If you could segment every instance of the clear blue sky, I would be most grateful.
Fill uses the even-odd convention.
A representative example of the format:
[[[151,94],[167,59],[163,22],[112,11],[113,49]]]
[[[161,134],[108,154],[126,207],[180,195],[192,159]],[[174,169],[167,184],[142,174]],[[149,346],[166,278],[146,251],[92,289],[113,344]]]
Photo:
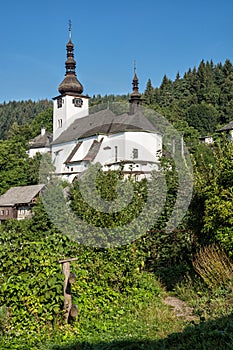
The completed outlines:
[[[83,1],[73,0],[42,0],[38,1],[26,0],[1,2],[0,21],[1,44],[0,59],[0,102],[12,100],[37,100],[46,98],[50,99],[58,94],[57,88],[64,76],[65,70],[64,64],[66,57],[65,46],[68,40],[68,20],[72,20],[72,39],[75,46],[75,57],[77,64],[77,75],[84,87],[84,92],[89,95],[98,94],[123,94],[131,91],[131,83],[133,75],[133,62],[136,58],[140,92],[144,91],[147,82],[150,77],[154,87],[159,86],[165,73],[172,80],[178,71],[182,74],[190,67],[198,66],[202,59],[207,60],[213,59],[213,63],[224,62],[227,58],[233,61],[233,0],[116,0]]]

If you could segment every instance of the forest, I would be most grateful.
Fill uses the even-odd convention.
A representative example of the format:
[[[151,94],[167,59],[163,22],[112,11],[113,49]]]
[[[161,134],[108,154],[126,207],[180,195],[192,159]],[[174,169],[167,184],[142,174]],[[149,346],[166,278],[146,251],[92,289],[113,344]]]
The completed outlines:
[[[46,200],[39,199],[33,210],[35,215],[29,220],[7,220],[0,225],[0,349],[41,350],[58,350],[171,349],[185,350],[196,349],[233,349],[233,192],[233,144],[227,134],[218,132],[220,128],[233,120],[233,64],[227,60],[223,63],[215,64],[211,61],[201,61],[198,67],[190,68],[182,77],[178,72],[174,82],[165,75],[159,87],[153,87],[152,79],[148,80],[145,90],[142,94],[144,106],[161,114],[182,134],[191,159],[193,171],[193,188],[191,202],[183,219],[173,231],[168,231],[166,227],[175,205],[179,190],[179,180],[173,159],[166,150],[161,156],[161,167],[167,190],[163,209],[150,229],[144,229],[144,220],[140,221],[141,235],[121,246],[93,247],[93,235],[85,231],[85,240],[83,244],[73,238],[74,228],[69,225],[67,204],[62,208],[64,215],[59,216],[61,208],[61,195],[67,183],[49,179],[46,187],[52,191]],[[39,170],[42,158],[39,154],[34,158],[28,158],[29,140],[39,134],[42,126],[52,132],[52,101],[12,101],[0,105],[0,195],[13,186],[37,184],[39,180]],[[97,228],[96,235],[104,239],[102,228],[124,227],[140,214],[146,204],[149,188],[148,181],[135,182],[133,178],[124,180],[120,170],[104,172],[99,168],[97,177],[91,172],[84,185],[87,190],[94,181],[99,194],[105,201],[115,201],[118,195],[117,187],[120,182],[126,194],[133,189],[133,196],[129,205],[116,213],[105,213],[86,203],[77,180],[69,189],[69,206],[78,218]],[[77,317],[64,321],[63,274],[59,260],[77,257],[71,264],[71,272],[76,275],[76,282],[72,284],[72,303],[78,307]],[[129,95],[96,95],[89,100],[92,106],[107,102],[119,102],[128,100]],[[54,223],[53,216],[59,217],[60,225],[67,225],[67,234],[62,233]],[[214,142],[210,144],[201,143],[199,137],[212,135]],[[166,302],[171,299],[184,306],[180,311]],[[159,188],[160,178],[155,174],[153,179]],[[155,198],[159,193],[153,192]]]

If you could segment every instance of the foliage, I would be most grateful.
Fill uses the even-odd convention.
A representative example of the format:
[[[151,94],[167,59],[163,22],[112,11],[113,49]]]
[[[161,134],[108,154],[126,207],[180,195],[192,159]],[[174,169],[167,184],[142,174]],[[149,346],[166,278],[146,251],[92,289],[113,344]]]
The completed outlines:
[[[198,166],[196,162],[194,167],[195,173],[195,191],[192,206],[192,210],[193,220],[191,224],[194,230],[196,230],[201,242],[219,242],[231,255],[233,244],[233,225],[232,216],[233,206],[232,208],[233,188],[232,186],[233,182],[233,160],[232,156],[233,152],[233,143],[223,139],[222,141],[216,143],[212,150],[212,156],[199,157]],[[208,146],[205,146],[209,150]]]
[[[201,248],[197,254],[193,262],[194,270],[198,273],[208,286],[209,288],[214,289],[222,287],[228,287],[232,286],[233,280],[233,265],[229,258],[226,254],[220,247],[216,247],[216,245],[212,245],[205,247]]]
[[[12,186],[21,185],[27,185],[27,173],[28,165],[27,160],[28,158],[25,147],[23,143],[17,140],[8,140],[4,141],[0,141],[0,194],[4,193],[8,189]]]
[[[53,217],[58,217],[61,224],[68,225],[70,212],[66,210],[68,203],[59,202],[64,189],[64,183],[51,186],[52,193],[47,204],[53,212],[50,216],[40,199],[35,207],[33,219],[20,222],[8,221],[0,226],[0,332],[4,335],[0,340],[0,348],[9,349],[52,350],[137,348],[142,349],[200,349],[231,349],[233,345],[232,332],[232,292],[230,283],[232,279],[231,262],[224,254],[203,247],[192,264],[210,288],[206,288],[196,274],[195,278],[198,283],[180,281],[180,277],[187,270],[191,272],[191,263],[196,247],[196,236],[199,244],[218,241],[231,255],[233,244],[232,208],[233,198],[233,144],[221,139],[212,146],[198,145],[199,132],[205,135],[232,119],[233,75],[231,62],[227,60],[223,65],[202,61],[197,68],[189,69],[182,78],[178,73],[174,83],[165,75],[160,87],[154,89],[149,79],[144,95],[145,105],[163,114],[183,136],[189,149],[193,154],[195,177],[195,189],[189,213],[177,229],[171,233],[165,230],[176,201],[178,188],[178,176],[173,161],[165,151],[161,160],[162,180],[166,180],[167,192],[162,211],[157,206],[151,215],[153,223],[150,231],[146,229],[146,216],[140,222],[140,234],[131,241],[130,231],[126,231],[124,227],[143,212],[149,192],[147,181],[135,182],[133,178],[123,180],[121,172],[91,173],[82,188],[78,181],[70,191],[68,200],[78,218],[98,228],[121,228],[124,234],[129,234],[129,244],[120,247],[98,248],[78,244],[77,240],[72,240],[73,226],[65,226],[68,230],[62,234],[54,224]],[[48,101],[18,103],[14,101],[0,107],[2,131],[0,137],[9,139],[0,141],[0,184],[2,193],[12,186],[38,183],[39,177],[38,171],[41,164],[41,155],[29,160],[26,153],[29,139],[39,134],[42,126],[51,132],[52,122],[52,110]],[[198,315],[206,318],[228,316],[228,318],[189,326],[181,333],[175,333],[166,338],[169,333],[182,331],[184,322],[175,318],[161,300],[163,292],[155,274],[171,289],[175,287],[175,291],[192,305]],[[68,257],[77,257],[78,261],[70,266],[77,276],[77,281],[72,287],[73,303],[78,305],[80,315],[67,326],[63,326],[63,275],[58,261]],[[90,100],[93,106],[104,102],[126,100],[130,96],[96,95]],[[93,193],[97,193],[102,203],[114,203],[110,211],[101,212]],[[91,231],[85,231],[86,237],[93,238]],[[89,196],[89,203],[85,199],[84,194]],[[153,191],[154,197],[158,196],[158,191]],[[156,178],[158,185],[161,178]]]
[[[160,87],[154,88],[151,83],[151,79],[149,79],[143,96],[145,100],[145,104],[164,115],[169,121],[174,122],[181,120],[185,120],[188,124],[196,129],[204,136],[216,130],[219,125],[224,125],[233,119],[232,108],[233,86],[233,68],[232,63],[227,59],[224,64],[219,63],[215,64],[211,61],[206,61],[202,60],[197,68],[189,69],[184,74],[182,78],[178,73],[174,82],[165,75],[162,80]]]
[[[61,237],[54,235],[46,239],[46,233],[31,233],[30,228],[30,221],[21,223],[11,221],[1,226],[1,235],[0,256],[2,262],[0,272],[1,287],[0,298],[0,303],[7,306],[10,316],[8,326],[15,331],[26,329],[38,329],[41,325],[51,321],[60,314],[62,302],[62,275],[57,260],[60,248],[56,243],[61,241]]]
[[[5,102],[0,105],[0,139],[6,139],[8,135],[9,130],[14,123],[20,126],[26,123],[30,124],[37,114],[47,109],[51,106],[51,102],[47,100],[42,100],[37,102],[30,100],[26,101],[11,101],[7,103]]]
[[[44,330],[55,325],[62,326],[62,305],[63,301],[62,284],[63,278],[58,260],[68,257],[78,257],[78,262],[72,264],[72,271],[76,273],[78,282],[72,286],[73,302],[78,305],[80,315],[78,320],[73,322],[73,327],[84,337],[94,330],[98,332],[116,332],[117,324],[120,331],[119,336],[122,336],[131,313],[134,309],[134,314],[142,302],[161,293],[158,285],[154,285],[155,281],[142,272],[148,269],[154,271],[158,265],[177,263],[182,260],[181,248],[185,252],[184,246],[180,245],[179,241],[186,241],[188,252],[190,248],[189,236],[181,232],[174,237],[158,231],[144,232],[144,236],[140,237],[127,245],[116,248],[93,248],[79,244],[58,231],[44,209],[40,199],[34,209],[34,215],[32,219],[19,222],[12,220],[0,226],[0,258],[2,262],[0,270],[0,282],[2,286],[0,294],[0,303],[8,308],[10,317],[7,323],[7,330],[9,334],[19,334],[24,333],[26,329],[31,332]],[[145,204],[147,192],[147,186],[146,181],[136,182],[131,179],[125,181],[125,192],[119,192],[117,185],[122,179],[122,172],[115,172],[103,173],[99,171],[96,182],[96,188],[101,198],[107,201],[116,199],[121,194],[121,200],[127,193],[129,184],[134,190],[134,196],[127,209],[125,207],[122,213],[118,212],[108,215],[103,215],[83,201],[78,182],[72,187],[70,200],[76,213],[96,225],[116,226],[126,223],[139,214]],[[175,178],[170,181],[168,198],[165,211],[159,219],[158,227],[164,227],[176,194],[175,186],[176,182]],[[60,191],[64,186],[52,188],[51,207],[54,201],[60,205]],[[144,326],[138,323],[137,327],[142,334]],[[66,219],[66,213],[62,211],[62,220]],[[58,215],[57,208],[53,208],[54,215]],[[124,305],[126,300],[130,300],[130,306]],[[115,326],[113,326],[112,319],[114,319]],[[156,244],[156,253],[154,249]]]
[[[109,102],[121,102],[128,101],[130,96],[129,94],[125,95],[113,95],[113,94],[102,96],[99,94],[95,95],[93,95],[93,96],[90,100],[90,107],[100,104],[105,104]]]
[[[45,131],[52,133],[53,129],[53,111],[51,107],[48,107],[48,108],[42,111],[36,115],[31,124],[32,133],[32,137],[34,137],[41,133],[41,128],[43,127],[47,130]]]

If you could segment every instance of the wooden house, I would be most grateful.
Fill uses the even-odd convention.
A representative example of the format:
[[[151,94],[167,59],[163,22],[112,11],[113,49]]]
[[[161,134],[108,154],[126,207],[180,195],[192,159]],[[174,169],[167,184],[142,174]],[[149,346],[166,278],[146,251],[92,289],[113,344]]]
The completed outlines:
[[[15,219],[19,220],[31,218],[32,214],[32,207],[36,202],[37,198],[44,187],[43,183],[38,185],[22,186],[14,187],[10,188],[7,192],[0,196],[0,222],[9,219]]]

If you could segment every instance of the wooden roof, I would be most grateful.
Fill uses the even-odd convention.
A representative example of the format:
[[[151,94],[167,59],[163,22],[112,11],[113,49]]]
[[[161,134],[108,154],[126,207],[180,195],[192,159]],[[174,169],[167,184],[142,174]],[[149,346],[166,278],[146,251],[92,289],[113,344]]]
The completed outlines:
[[[11,206],[19,204],[27,204],[31,202],[39,193],[44,187],[46,185],[42,184],[37,184],[39,185],[21,186],[15,187],[11,187],[7,192],[0,196],[0,206]]]

